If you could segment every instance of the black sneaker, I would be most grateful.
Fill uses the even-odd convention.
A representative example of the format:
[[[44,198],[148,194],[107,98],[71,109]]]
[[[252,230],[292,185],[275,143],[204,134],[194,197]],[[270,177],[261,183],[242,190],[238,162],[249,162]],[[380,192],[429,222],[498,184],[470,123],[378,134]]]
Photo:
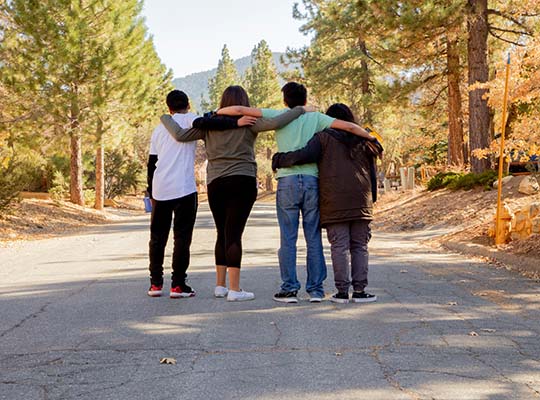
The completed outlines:
[[[353,292],[352,298],[352,302],[357,303],[362,303],[375,302],[377,301],[377,297],[364,291],[360,292]]]
[[[280,293],[276,293],[273,297],[274,301],[285,303],[298,303],[297,292],[298,291],[289,292],[283,291],[278,292]]]
[[[195,291],[189,286],[185,284],[181,284],[181,285],[171,287],[170,294],[170,298],[186,298],[195,296]]]
[[[349,303],[349,293],[339,292],[337,293],[336,293],[330,297],[330,301],[333,302],[342,304],[346,304]]]

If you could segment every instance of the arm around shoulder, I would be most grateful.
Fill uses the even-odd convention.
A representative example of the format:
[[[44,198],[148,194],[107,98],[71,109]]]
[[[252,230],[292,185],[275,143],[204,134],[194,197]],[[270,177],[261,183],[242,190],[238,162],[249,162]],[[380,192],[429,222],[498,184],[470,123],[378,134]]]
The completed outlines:
[[[204,139],[206,131],[200,129],[194,128],[189,128],[185,129],[181,128],[175,120],[169,115],[165,114],[160,117],[161,121],[171,136],[176,140],[180,142],[187,142],[194,141],[200,139]]]
[[[294,151],[283,153],[275,153],[272,159],[272,168],[274,171],[279,168],[292,167],[290,166],[312,163],[318,162],[322,154],[322,146],[320,133],[317,133],[306,145],[304,148]]]
[[[356,124],[342,120],[336,119],[331,125],[330,127],[336,129],[343,130],[364,138],[370,140],[375,140],[376,138],[370,135],[367,131]]]
[[[245,116],[262,117],[262,113],[261,109],[257,108],[242,106],[228,106],[230,107],[225,107],[218,110],[217,113],[218,115],[241,116]]]
[[[305,106],[297,106],[275,117],[271,118],[262,118],[258,119],[256,123],[250,129],[255,132],[260,132],[272,130],[279,129],[285,126],[301,115],[305,113]]]

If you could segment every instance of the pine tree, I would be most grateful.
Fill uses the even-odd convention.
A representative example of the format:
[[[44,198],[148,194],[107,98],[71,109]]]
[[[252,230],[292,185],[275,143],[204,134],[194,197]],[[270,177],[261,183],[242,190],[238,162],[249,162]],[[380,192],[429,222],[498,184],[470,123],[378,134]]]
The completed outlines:
[[[171,89],[171,73],[166,71],[155,51],[152,41],[148,36],[144,21],[140,16],[141,4],[138,0],[130,0],[122,2],[111,2],[107,16],[110,24],[101,24],[103,37],[108,39],[101,44],[103,57],[100,64],[101,69],[93,93],[93,122],[95,126],[96,154],[96,182],[95,209],[102,209],[104,200],[104,166],[105,140],[112,128],[120,123],[119,119],[125,119],[127,109],[131,123],[135,125],[144,120],[152,119],[156,113],[156,104],[160,104],[166,92]]]
[[[245,79],[245,84],[250,100],[251,106],[262,108],[278,108],[281,103],[281,98],[280,87],[277,70],[272,57],[272,53],[266,41],[262,40],[254,48],[251,55],[251,65],[246,72]],[[258,137],[256,144],[257,153],[262,154],[265,160],[264,165],[266,172],[266,188],[269,192],[273,189],[272,180],[272,174],[269,166],[275,142],[275,137],[274,132],[270,132]]]
[[[12,90],[22,92],[33,101],[18,111],[20,115],[30,114],[49,139],[49,146],[64,147],[66,138],[69,138],[71,166],[70,193],[71,201],[83,205],[82,156],[82,144],[97,142],[97,206],[101,208],[103,138],[112,126],[116,135],[121,136],[131,130],[139,129],[155,116],[164,96],[164,92],[171,87],[170,76],[160,62],[140,16],[141,2],[137,0],[114,2],[110,0],[57,0],[31,1],[15,0],[4,4],[3,13],[14,27],[4,35],[6,58],[1,67],[2,79]]]
[[[240,82],[239,74],[233,61],[230,56],[229,51],[226,45],[224,45],[221,55],[221,59],[218,63],[217,71],[215,76],[209,79],[208,86],[209,98],[209,102],[202,105],[205,110],[214,109],[218,109],[223,92],[228,86],[234,85],[238,85]]]

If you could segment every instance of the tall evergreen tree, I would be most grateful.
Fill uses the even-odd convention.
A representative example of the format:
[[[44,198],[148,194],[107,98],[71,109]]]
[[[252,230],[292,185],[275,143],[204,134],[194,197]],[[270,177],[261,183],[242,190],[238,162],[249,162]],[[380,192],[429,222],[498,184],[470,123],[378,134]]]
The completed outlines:
[[[280,87],[277,70],[272,57],[272,53],[266,41],[262,40],[254,48],[251,54],[251,65],[246,72],[245,79],[245,85],[250,98],[251,106],[263,108],[279,108],[282,102],[281,99]],[[273,149],[275,145],[275,136],[273,132],[259,136],[256,143],[257,154],[262,154],[265,160],[264,165],[266,172],[266,189],[270,192],[273,188],[270,164]]]
[[[170,76],[159,61],[140,16],[141,4],[139,0],[116,2],[109,0],[55,0],[33,1],[14,0],[4,4],[3,13],[14,28],[6,31],[4,39],[7,44],[4,50],[7,56],[2,65],[2,82],[7,83],[11,89],[24,91],[32,101],[23,111],[32,114],[41,131],[50,133],[50,142],[64,146],[66,136],[70,143],[71,174],[70,185],[70,197],[73,202],[83,205],[82,154],[82,144],[98,142],[98,181],[97,190],[100,198],[102,156],[101,141],[116,116],[115,124],[127,116],[133,126],[140,125],[143,119],[149,120],[153,115],[142,115],[139,111],[148,110],[150,104],[156,112],[157,92],[161,102],[163,89],[170,87]]]
[[[127,0],[123,2],[111,2],[107,16],[109,23],[100,24],[105,40],[100,44],[103,56],[99,66],[100,70],[93,93],[92,114],[95,130],[96,152],[96,183],[95,208],[102,209],[104,200],[104,160],[105,140],[112,127],[120,123],[119,119],[125,119],[127,109],[132,124],[139,124],[141,120],[153,119],[156,112],[156,103],[161,103],[165,93],[171,88],[171,75],[161,63],[155,51],[152,41],[148,36],[144,21],[140,16],[142,4],[137,0]]]
[[[219,107],[220,101],[224,90],[231,85],[238,85],[240,82],[240,77],[232,59],[230,56],[229,51],[225,44],[221,54],[221,58],[218,63],[217,71],[215,76],[209,79],[208,86],[209,98],[209,102],[203,104],[203,108],[207,109],[215,109]]]

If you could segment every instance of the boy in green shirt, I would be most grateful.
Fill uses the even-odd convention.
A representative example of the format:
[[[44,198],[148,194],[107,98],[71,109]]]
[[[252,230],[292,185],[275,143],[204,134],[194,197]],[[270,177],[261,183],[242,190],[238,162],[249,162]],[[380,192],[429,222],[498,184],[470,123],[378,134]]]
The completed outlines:
[[[277,175],[278,183],[276,206],[280,232],[280,248],[278,254],[282,283],[279,292],[274,295],[274,301],[292,303],[298,303],[297,293],[301,286],[297,278],[296,265],[297,242],[300,214],[302,214],[302,223],[307,249],[307,275],[306,290],[310,296],[310,302],[320,302],[324,297],[323,283],[327,275],[322,244],[319,211],[318,169],[316,164],[307,164],[279,169]],[[281,129],[276,130],[276,138],[279,153],[302,149],[316,132],[329,128],[341,129],[369,139],[375,140],[367,131],[353,123],[335,119],[318,112],[310,112],[302,115]],[[288,108],[283,110],[257,109],[242,107],[232,107],[217,113],[249,115],[259,117],[272,118],[298,105],[305,106],[307,102],[307,90],[303,85],[290,81],[282,89],[284,103]]]

